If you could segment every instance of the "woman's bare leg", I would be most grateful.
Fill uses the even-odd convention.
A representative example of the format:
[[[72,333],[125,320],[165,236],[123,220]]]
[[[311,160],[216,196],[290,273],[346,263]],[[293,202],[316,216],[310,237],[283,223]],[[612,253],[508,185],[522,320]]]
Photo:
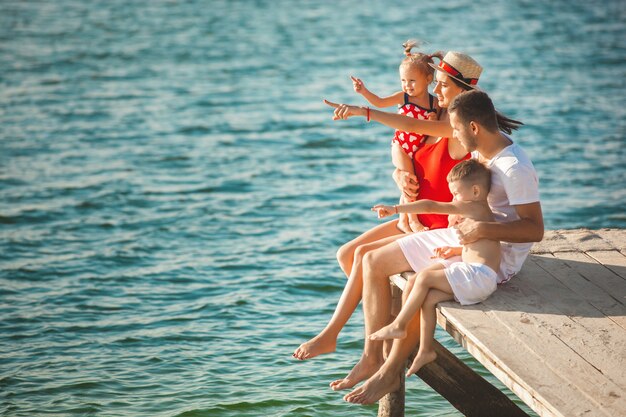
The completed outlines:
[[[302,344],[293,352],[293,357],[301,360],[310,359],[321,354],[329,353],[335,351],[337,337],[351,316],[361,300],[362,288],[362,258],[367,252],[382,246],[403,236],[395,226],[395,220],[376,227],[355,240],[365,241],[370,240],[368,243],[364,243],[357,247],[353,254],[354,259],[350,267],[350,274],[334,313],[327,325],[317,336]],[[382,238],[393,231],[397,233]],[[376,237],[381,239],[370,241]]]
[[[419,371],[425,365],[435,360],[437,356],[434,347],[434,334],[437,322],[436,313],[436,306],[439,302],[448,301],[454,299],[453,295],[446,292],[433,289],[429,291],[427,296],[423,304],[421,311],[420,344],[418,352],[412,364],[406,374],[407,377]]]

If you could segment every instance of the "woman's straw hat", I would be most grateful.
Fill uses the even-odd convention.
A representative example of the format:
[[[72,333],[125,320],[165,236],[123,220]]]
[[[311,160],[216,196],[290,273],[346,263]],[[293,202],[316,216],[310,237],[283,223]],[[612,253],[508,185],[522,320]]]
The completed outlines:
[[[478,81],[480,75],[482,71],[482,67],[472,58],[468,55],[459,52],[449,51],[437,66],[433,64],[429,63],[431,67],[439,71],[441,71],[470,88],[474,88]]]

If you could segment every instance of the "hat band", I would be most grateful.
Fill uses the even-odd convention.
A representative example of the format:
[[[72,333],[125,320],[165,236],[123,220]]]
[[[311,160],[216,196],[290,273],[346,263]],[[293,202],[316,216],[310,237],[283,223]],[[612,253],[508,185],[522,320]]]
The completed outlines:
[[[452,76],[459,79],[467,84],[472,85],[476,85],[478,81],[478,78],[467,78],[463,77],[462,73],[454,68],[454,67],[445,62],[446,61],[441,60],[439,66],[440,69]]]

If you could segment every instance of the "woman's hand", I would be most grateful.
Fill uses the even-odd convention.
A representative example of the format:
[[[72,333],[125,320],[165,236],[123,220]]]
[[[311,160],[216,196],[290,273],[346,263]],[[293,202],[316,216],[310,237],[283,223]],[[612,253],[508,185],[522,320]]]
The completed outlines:
[[[366,91],[364,84],[361,79],[351,76],[350,77],[353,83],[353,87],[355,92],[361,94],[363,94],[364,91]]]
[[[380,205],[376,205],[370,210],[378,212],[378,218],[383,218],[397,213],[396,208],[395,206],[390,206],[384,205],[378,204]]]
[[[343,104],[334,103],[324,99],[324,103],[331,107],[335,109],[334,111],[333,120],[346,119],[352,116],[366,116],[367,111],[366,108],[355,106]]]
[[[402,170],[397,169],[393,172],[392,176],[398,187],[405,197],[411,201],[415,200],[419,193],[419,183],[416,175],[410,172]]]

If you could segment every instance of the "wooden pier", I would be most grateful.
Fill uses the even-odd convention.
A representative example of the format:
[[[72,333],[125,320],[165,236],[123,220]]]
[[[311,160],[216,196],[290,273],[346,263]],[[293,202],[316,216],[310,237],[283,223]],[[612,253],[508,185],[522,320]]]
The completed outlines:
[[[478,305],[464,306],[451,302],[441,303],[438,307],[438,323],[443,328],[487,369],[541,417],[626,417],[626,231],[617,229],[579,230],[547,231],[543,241],[535,245],[520,274],[499,288],[488,300]],[[466,416],[489,417],[527,416],[524,412],[504,395],[439,344],[437,360],[421,369],[418,375]],[[404,416],[404,382],[401,389],[384,397],[379,404],[379,417]],[[399,274],[390,279],[402,288],[404,280]],[[396,288],[395,299],[400,301]]]

